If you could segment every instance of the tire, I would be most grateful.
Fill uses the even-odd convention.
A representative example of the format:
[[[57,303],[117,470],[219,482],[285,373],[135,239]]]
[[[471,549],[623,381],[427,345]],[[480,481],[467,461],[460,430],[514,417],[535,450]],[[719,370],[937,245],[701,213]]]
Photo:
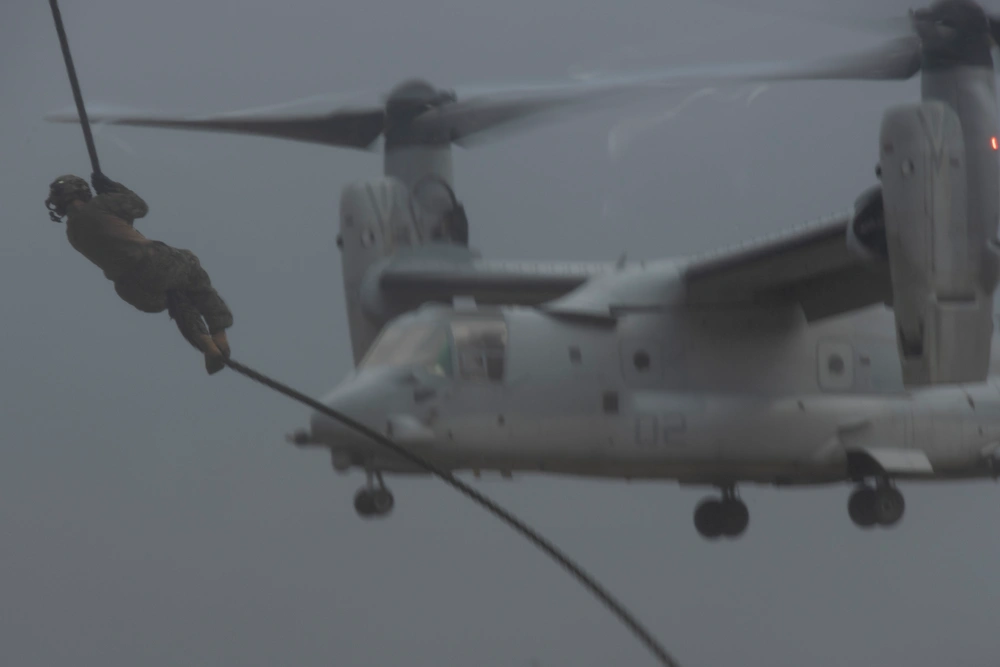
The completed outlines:
[[[702,501],[697,507],[694,514],[694,521],[696,529],[701,535],[707,539],[715,539],[722,535],[725,515],[721,501],[712,498]]]

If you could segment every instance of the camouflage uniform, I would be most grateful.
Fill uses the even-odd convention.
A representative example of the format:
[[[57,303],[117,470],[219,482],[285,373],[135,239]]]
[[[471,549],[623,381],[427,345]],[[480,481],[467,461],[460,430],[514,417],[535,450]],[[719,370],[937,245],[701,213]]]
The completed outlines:
[[[94,174],[96,196],[92,196],[85,180],[75,176],[63,176],[52,183],[48,202],[54,221],[66,216],[67,236],[72,247],[101,269],[106,277],[114,283],[116,292],[126,302],[144,313],[159,313],[167,310],[187,341],[206,355],[206,367],[210,374],[222,369],[229,350],[225,332],[233,323],[232,313],[212,285],[210,279],[194,253],[146,238],[132,226],[135,219],[145,217],[149,208],[142,198],[121,184],[109,180],[101,174]]]

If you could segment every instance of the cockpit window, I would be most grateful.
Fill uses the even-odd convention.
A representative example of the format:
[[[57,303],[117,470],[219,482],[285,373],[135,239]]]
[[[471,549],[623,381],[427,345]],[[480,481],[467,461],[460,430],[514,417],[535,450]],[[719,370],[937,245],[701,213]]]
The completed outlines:
[[[458,375],[461,379],[502,382],[505,374],[507,339],[507,326],[503,317],[473,316],[462,315],[448,321],[415,321],[391,324],[382,332],[360,364],[359,368],[396,367],[421,367],[431,373],[446,377],[453,376],[453,358],[457,360]]]
[[[452,372],[452,357],[447,325],[437,322],[416,322],[406,325],[389,326],[378,338],[360,365],[361,368],[412,366],[421,367],[434,374],[445,376],[450,376]]]
[[[457,351],[459,374],[464,379],[474,379],[494,381],[502,381],[504,376],[507,341],[507,329],[505,321],[501,318],[463,318],[452,321],[451,330]]]

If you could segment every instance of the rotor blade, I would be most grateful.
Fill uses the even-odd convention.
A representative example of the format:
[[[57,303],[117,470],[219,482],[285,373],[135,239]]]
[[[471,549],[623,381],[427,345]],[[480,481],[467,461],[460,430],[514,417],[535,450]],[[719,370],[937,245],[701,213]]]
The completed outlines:
[[[628,85],[639,86],[688,84],[699,82],[703,85],[726,83],[819,79],[904,80],[916,75],[921,65],[921,48],[918,36],[908,35],[887,42],[876,48],[856,54],[803,63],[789,62],[719,65],[661,69],[635,73],[610,75],[589,80],[588,85]]]
[[[634,75],[625,73],[604,77],[587,74],[558,80],[463,86],[455,88],[459,101],[486,100],[499,100],[503,97],[505,105],[510,99],[518,99],[518,103],[531,104],[539,101],[545,106],[588,102],[625,92],[634,84],[648,84],[660,87],[670,85],[687,85],[689,81],[708,74],[717,76],[721,72],[744,72],[743,65],[724,65],[720,66],[690,66],[659,69],[651,72],[640,72]]]
[[[911,35],[889,42],[870,52],[804,65],[788,63],[729,64],[667,68],[629,74],[623,73],[580,81],[544,82],[478,88],[495,94],[465,99],[430,110],[413,121],[415,125],[435,132],[446,131],[454,142],[469,145],[476,135],[528,120],[540,120],[543,114],[563,107],[580,106],[620,99],[636,93],[661,92],[664,88],[705,86],[714,83],[733,83],[775,80],[816,79],[907,79],[919,71],[921,55],[919,38]],[[151,116],[93,116],[90,121],[97,123],[251,134],[359,149],[369,148],[385,129],[385,110],[379,106],[359,109],[343,109],[332,113],[291,116],[266,116],[249,113],[224,114],[189,119]],[[47,117],[58,122],[80,122],[76,115]]]
[[[906,80],[918,73],[921,67],[921,47],[919,38],[915,35],[907,35],[887,42],[871,50],[852,55],[832,58],[808,64],[789,72],[779,73],[766,78],[772,80],[814,79],[895,80]]]
[[[582,81],[513,86],[509,89],[538,93],[538,99],[545,99],[552,91],[556,100],[586,101],[590,98],[599,99],[626,91],[670,87],[683,87],[688,88],[727,83],[731,84],[779,80],[810,79],[857,79],[880,80],[908,79],[919,71],[921,55],[919,38],[911,34],[884,43],[876,48],[856,54],[809,62],[787,61],[680,66],[592,76]]]
[[[246,113],[222,114],[197,118],[179,118],[148,116],[92,116],[90,122],[122,125],[249,134],[360,149],[369,148],[382,133],[384,126],[384,112],[382,108],[375,107],[366,109],[336,111],[332,113],[295,116],[257,116]],[[46,117],[53,122],[79,122],[78,118],[61,114]]]
[[[911,6],[919,3],[902,0],[876,3],[871,0],[856,0],[847,3],[842,0],[837,2],[827,1],[818,6],[803,5],[799,0],[780,2],[769,0],[704,0],[710,5],[715,5],[729,11],[734,11],[754,16],[765,15],[774,18],[795,20],[881,34],[885,36],[908,34],[911,28],[908,12]]]
[[[624,86],[610,86],[594,89],[586,86],[584,90],[572,93],[525,96],[507,98],[484,96],[459,101],[426,113],[415,121],[415,127],[437,132],[446,131],[454,143],[467,147],[483,143],[504,133],[553,118],[553,113],[573,107],[574,112],[581,112],[597,108],[598,104],[619,101],[651,91],[658,92],[659,88],[649,89]],[[579,84],[570,84],[569,89],[582,86]]]
[[[584,81],[514,86],[507,89],[536,93],[512,97],[489,95],[462,100],[424,114],[416,121],[417,125],[436,131],[446,130],[455,142],[464,145],[482,142],[484,138],[476,135],[504,127],[510,129],[527,121],[540,121],[551,112],[569,107],[596,107],[597,103],[623,101],[630,95],[660,92],[671,89],[690,89],[712,84],[805,79],[908,79],[919,71],[921,55],[919,39],[912,34],[890,41],[872,50],[848,56],[802,64],[793,62],[730,64],[676,67],[629,74],[625,73],[591,78]]]

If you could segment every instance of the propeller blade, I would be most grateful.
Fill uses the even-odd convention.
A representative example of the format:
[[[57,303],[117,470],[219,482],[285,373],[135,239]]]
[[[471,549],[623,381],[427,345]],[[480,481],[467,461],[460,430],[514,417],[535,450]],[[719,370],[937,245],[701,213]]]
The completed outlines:
[[[873,50],[849,56],[803,64],[792,62],[729,64],[667,68],[628,74],[624,73],[590,78],[584,81],[530,84],[489,88],[490,92],[510,91],[533,93],[507,98],[496,94],[465,99],[427,112],[413,122],[429,132],[447,133],[456,144],[467,146],[476,145],[498,134],[500,129],[511,130],[531,122],[540,122],[553,112],[573,107],[574,112],[585,107],[597,108],[599,104],[624,101],[639,94],[653,94],[675,89],[689,89],[714,84],[730,84],[799,79],[850,79],[891,80],[908,79],[920,71],[921,53],[919,40],[914,34],[889,41]]]
[[[99,115],[90,117],[91,122],[133,126],[225,132],[230,133],[249,134],[350,148],[367,149],[376,141],[383,131],[385,122],[383,108],[376,108],[336,111],[332,113],[295,116],[256,116],[249,114],[224,114],[189,119],[151,116],[119,116]],[[60,114],[47,117],[51,122],[80,122],[75,114]]]
[[[823,60],[804,65],[792,71],[777,74],[765,78],[772,80],[812,79],[869,80],[906,80],[918,73],[921,67],[921,47],[919,38],[914,34],[891,40],[876,48],[856,54]]]
[[[554,112],[572,107],[574,112],[597,109],[598,104],[622,100],[652,91],[659,92],[659,88],[652,89],[613,85],[598,87],[580,84],[563,85],[553,86],[547,90],[570,90],[574,92],[525,95],[508,98],[483,96],[462,100],[430,111],[415,120],[414,127],[432,132],[446,132],[456,144],[466,147],[478,145],[518,129],[553,119]],[[546,90],[544,86],[538,86],[535,90]]]
[[[876,2],[865,0],[825,2],[818,6],[804,6],[799,0],[779,2],[772,0],[704,0],[710,5],[716,5],[723,9],[758,16],[764,15],[774,18],[795,20],[879,34],[886,36],[908,34],[911,30],[908,12],[912,5],[919,4],[910,0],[900,0]]]
[[[911,78],[920,71],[921,55],[920,38],[915,35],[908,35],[891,40],[876,48],[852,55],[829,59],[805,66],[798,71],[780,75],[774,78],[789,79],[858,79],[872,81],[901,81]]]
[[[662,92],[666,90],[715,84],[817,78],[905,79],[916,73],[920,66],[920,46],[916,36],[906,36],[868,53],[804,66],[787,63],[731,64],[676,67],[629,74],[617,74],[580,81],[542,82],[471,88],[489,94],[463,99],[430,108],[411,120],[415,129],[446,136],[459,145],[473,145],[486,139],[485,135],[505,127],[509,130],[528,121],[540,121],[551,112],[569,107],[596,108],[598,104]],[[249,134],[359,149],[369,149],[386,128],[386,110],[380,106],[354,109],[344,108],[333,112],[295,115],[265,115],[256,110],[189,118],[135,115],[93,115],[90,120],[95,123]],[[47,117],[55,122],[80,122],[75,113]]]
[[[478,90],[492,93],[450,103],[426,111],[410,121],[415,129],[448,136],[461,145],[475,145],[475,136],[506,126],[511,130],[516,123],[539,120],[544,113],[573,105],[581,106],[619,97],[660,90],[664,86],[628,87],[617,82],[599,83],[569,82],[481,86]],[[89,116],[92,123],[248,134],[360,149],[369,148],[386,128],[386,111],[380,107],[338,110],[334,112],[296,115],[269,115],[261,112],[295,105],[294,103],[208,116],[183,118],[138,114],[93,113]],[[74,110],[45,116],[51,122],[79,123],[79,119]]]
[[[726,83],[821,79],[904,80],[914,76],[921,68],[921,48],[918,36],[909,35],[886,42],[878,48],[856,54],[804,63],[786,62],[705,66],[654,70],[633,74],[612,75],[591,80],[590,84],[647,86],[656,85],[700,83],[704,85]]]

